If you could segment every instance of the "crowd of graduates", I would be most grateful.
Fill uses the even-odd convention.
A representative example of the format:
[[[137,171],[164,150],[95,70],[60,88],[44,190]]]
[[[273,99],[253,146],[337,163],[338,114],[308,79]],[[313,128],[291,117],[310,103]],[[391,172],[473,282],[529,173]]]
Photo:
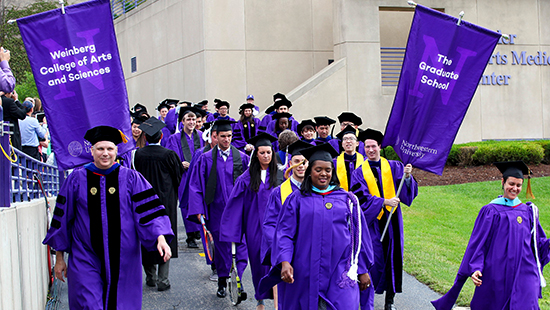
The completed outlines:
[[[139,309],[141,305],[141,269],[142,265],[146,275],[145,284],[161,291],[171,289],[168,273],[169,259],[177,257],[177,215],[182,214],[189,248],[199,248],[197,241],[202,241],[211,281],[217,281],[216,297],[225,298],[228,293],[228,281],[233,271],[240,277],[249,266],[254,288],[237,287],[236,303],[247,298],[252,289],[259,310],[265,309],[264,299],[274,299],[277,309],[374,309],[374,294],[385,294],[384,310],[395,309],[395,295],[402,292],[404,236],[400,203],[411,205],[418,193],[418,184],[412,176],[412,165],[380,157],[383,133],[372,128],[361,129],[362,119],[353,112],[343,112],[338,116],[339,134],[332,136],[336,122],[325,114],[298,122],[289,111],[293,104],[282,94],[277,93],[262,120],[255,117],[259,111],[251,94],[239,108],[239,118],[229,117],[230,103],[215,98],[215,113],[209,113],[207,100],[197,103],[168,99],[157,105],[157,117],[149,114],[145,106],[137,103],[132,109],[132,137],[128,138],[116,128],[105,126],[90,128],[84,138],[91,143],[94,162],[74,170],[60,189],[50,231],[44,241],[57,250],[56,275],[60,279],[69,274],[69,303],[73,309],[109,309],[131,305],[129,309]],[[451,309],[466,279],[470,278],[477,287],[471,309],[538,309],[537,300],[544,282],[541,270],[550,259],[550,243],[540,225],[536,206],[519,201],[523,177],[530,171],[522,162],[497,164],[503,175],[503,195],[481,209],[454,286],[442,299],[432,302],[436,309]],[[133,143],[133,150],[117,155],[117,144]],[[69,268],[64,261],[64,252],[69,252]],[[210,234],[215,251],[209,244]]]
[[[205,100],[198,103],[168,99],[161,102],[156,109],[157,118],[149,114],[145,106],[137,103],[132,109],[132,140],[137,149],[118,156],[122,165],[144,172],[136,164],[141,149],[145,150],[152,140],[144,129],[153,124],[161,137],[159,144],[176,153],[181,162],[181,168],[168,168],[182,172],[177,195],[187,235],[187,247],[198,248],[197,241],[201,238],[206,249],[205,237],[199,219],[204,216],[207,229],[212,233],[215,249],[213,260],[204,255],[212,270],[211,280],[218,282],[217,297],[227,296],[227,282],[231,268],[231,245],[235,243],[237,268],[240,275],[250,265],[258,309],[264,309],[263,299],[275,298],[279,309],[308,308],[353,309],[373,309],[374,292],[386,294],[386,309],[394,309],[394,294],[402,291],[403,229],[401,211],[397,209],[389,224],[390,229],[381,242],[381,231],[388,220],[390,211],[402,201],[410,205],[417,194],[417,184],[411,176],[412,166],[380,157],[383,134],[375,129],[360,130],[362,119],[353,112],[343,112],[338,117],[340,129],[336,137],[332,136],[337,121],[325,115],[299,121],[290,113],[292,102],[278,92],[263,118],[255,118],[260,113],[251,94],[239,108],[239,118],[229,116],[230,103],[219,99],[214,100],[216,113],[208,112],[209,102]],[[174,223],[177,200],[160,198]],[[161,276],[146,272],[148,285],[165,289],[166,285],[159,283]],[[405,182],[402,192],[396,197],[395,191],[402,178]],[[243,288],[241,296],[247,295]]]

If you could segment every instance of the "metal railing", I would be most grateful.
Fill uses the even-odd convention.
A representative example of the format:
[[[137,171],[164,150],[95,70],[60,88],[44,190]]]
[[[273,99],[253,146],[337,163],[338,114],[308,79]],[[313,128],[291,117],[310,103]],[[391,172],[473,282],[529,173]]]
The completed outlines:
[[[3,122],[3,112],[0,105],[0,124],[4,130],[0,130],[0,143],[4,152],[0,152],[0,207],[10,207],[11,203],[29,201],[32,199],[44,198],[43,190],[48,197],[56,196],[64,179],[64,173],[58,170],[57,167],[43,163],[10,146],[9,141],[9,136],[6,131],[8,124]],[[17,159],[13,159],[16,155]]]
[[[115,19],[132,10],[143,3],[147,1],[145,0],[112,0],[111,3],[111,9],[113,17],[113,19]]]
[[[406,48],[396,47],[381,47],[381,68],[382,86],[397,86],[399,79]]]

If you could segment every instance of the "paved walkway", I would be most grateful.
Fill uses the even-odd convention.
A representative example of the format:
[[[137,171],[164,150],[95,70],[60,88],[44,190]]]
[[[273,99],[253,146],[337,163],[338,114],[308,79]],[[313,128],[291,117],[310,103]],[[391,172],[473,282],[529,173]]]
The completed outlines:
[[[170,271],[171,289],[160,293],[154,288],[150,288],[143,283],[143,310],[190,310],[211,309],[230,310],[234,309],[247,310],[252,310],[256,308],[256,302],[253,298],[253,286],[249,267],[245,272],[243,278],[245,288],[250,298],[234,308],[231,304],[229,297],[222,299],[216,297],[217,283],[209,280],[210,268],[206,264],[201,250],[195,250],[187,249],[185,242],[185,234],[180,233],[179,244],[179,258],[171,260]],[[440,296],[408,274],[404,274],[404,280],[403,287],[405,292],[397,295],[395,301],[398,310],[434,310],[429,301],[436,299]],[[66,284],[62,284],[59,310],[68,310],[67,291]],[[376,295],[375,302],[375,310],[383,310],[384,295]],[[273,302],[269,299],[266,303],[266,310],[274,309]],[[180,218],[178,230],[184,233],[184,228]]]

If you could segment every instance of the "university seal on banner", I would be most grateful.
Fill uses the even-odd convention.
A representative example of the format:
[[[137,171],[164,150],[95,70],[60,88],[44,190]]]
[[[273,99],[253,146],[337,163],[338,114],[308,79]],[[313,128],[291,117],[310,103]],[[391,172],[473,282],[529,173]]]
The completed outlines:
[[[73,141],[69,143],[68,147],[68,151],[71,156],[75,157],[79,157],[81,154],[83,149],[81,144],[77,141]]]

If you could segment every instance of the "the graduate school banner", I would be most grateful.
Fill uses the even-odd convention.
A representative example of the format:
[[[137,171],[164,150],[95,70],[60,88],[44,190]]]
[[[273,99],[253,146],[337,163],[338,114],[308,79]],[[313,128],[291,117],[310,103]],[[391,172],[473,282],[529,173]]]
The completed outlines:
[[[95,0],[66,7],[64,15],[61,9],[54,10],[19,19],[17,21],[25,46],[37,86],[44,108],[52,140],[52,145],[59,167],[64,170],[78,166],[91,161],[90,144],[83,138],[87,130],[97,125],[108,125],[118,128],[131,138],[131,127],[126,88],[115,35],[109,0]],[[119,154],[130,149],[130,144],[119,144]]]
[[[399,82],[391,113],[386,128],[383,146],[391,145],[405,164],[410,163],[415,167],[441,175],[453,142],[481,78],[483,72],[500,37],[500,34],[463,21],[458,27],[456,18],[422,6],[417,4],[411,27]]]

